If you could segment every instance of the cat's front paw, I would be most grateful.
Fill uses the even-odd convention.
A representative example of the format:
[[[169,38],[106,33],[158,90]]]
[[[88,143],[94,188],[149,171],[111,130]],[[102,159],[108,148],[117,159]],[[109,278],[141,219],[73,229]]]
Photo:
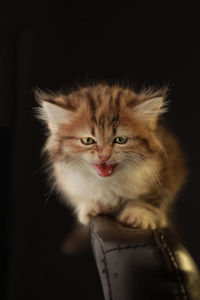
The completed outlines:
[[[80,222],[81,223],[85,225],[88,225],[90,223],[91,219],[100,214],[101,212],[98,205],[90,208],[83,208],[79,210],[78,214],[78,218]]]
[[[156,229],[158,226],[158,218],[156,213],[152,212],[151,211],[141,207],[131,207],[131,209],[128,205],[128,207],[125,207],[123,211],[121,213],[117,218],[118,221],[123,224],[133,227],[138,227],[144,229]]]
[[[102,214],[107,215],[112,215],[113,211],[113,206],[105,205],[107,206],[100,204],[102,203],[96,203],[88,204],[87,206],[83,206],[79,207],[77,212],[80,223],[85,224],[83,225],[87,225],[90,223],[91,219],[98,215]]]

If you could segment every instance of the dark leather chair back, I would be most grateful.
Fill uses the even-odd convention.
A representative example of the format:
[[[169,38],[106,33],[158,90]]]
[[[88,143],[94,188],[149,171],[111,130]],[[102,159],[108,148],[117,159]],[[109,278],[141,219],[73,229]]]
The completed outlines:
[[[104,216],[98,216],[93,221],[91,225],[91,233],[92,245],[103,289],[105,300],[158,300],[200,300],[200,279],[199,272],[189,253],[180,242],[167,231],[135,229],[123,226],[109,218]]]

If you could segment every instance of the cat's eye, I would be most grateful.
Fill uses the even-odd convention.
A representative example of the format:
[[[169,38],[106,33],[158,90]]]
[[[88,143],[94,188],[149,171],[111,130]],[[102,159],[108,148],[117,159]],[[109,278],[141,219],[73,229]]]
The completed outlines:
[[[120,137],[116,137],[114,140],[114,143],[121,144],[125,144],[127,142],[128,138],[124,136],[118,136]]]
[[[85,145],[90,145],[95,143],[95,140],[93,138],[89,137],[83,137],[85,138],[81,138],[81,142]]]

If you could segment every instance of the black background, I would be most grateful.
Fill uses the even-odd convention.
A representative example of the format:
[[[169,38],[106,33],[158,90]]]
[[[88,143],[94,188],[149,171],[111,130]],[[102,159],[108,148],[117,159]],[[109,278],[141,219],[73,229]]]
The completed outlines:
[[[57,89],[63,86],[71,87],[77,83],[105,80],[109,82],[126,82],[139,88],[144,84],[153,84],[157,86],[170,85],[171,108],[166,117],[172,129],[177,135],[188,158],[189,177],[186,185],[179,198],[176,214],[183,240],[196,262],[200,267],[199,166],[199,87],[200,51],[199,8],[195,2],[167,1],[134,1],[117,3],[94,1],[66,1],[42,2],[30,1],[26,3],[8,1],[6,5],[2,5],[0,19],[2,32],[1,39],[1,79],[0,83],[1,89],[0,130],[1,136],[2,218],[4,226],[4,244],[5,285],[6,299],[60,299],[88,299],[103,299],[94,261],[91,252],[75,256],[69,256],[61,254],[61,244],[72,225],[72,218],[68,209],[60,204],[55,194],[51,195],[47,203],[48,191],[46,175],[40,168],[44,163],[39,152],[44,141],[44,130],[33,115],[34,99],[32,91],[34,87]]]

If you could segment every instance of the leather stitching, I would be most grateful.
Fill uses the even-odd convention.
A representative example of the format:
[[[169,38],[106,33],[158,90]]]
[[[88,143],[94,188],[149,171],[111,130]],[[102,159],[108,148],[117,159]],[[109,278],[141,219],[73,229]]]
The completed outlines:
[[[155,244],[153,243],[145,243],[143,244],[131,245],[123,246],[119,246],[105,251],[104,253],[106,254],[110,252],[118,250],[116,251],[119,251],[120,250],[132,248],[132,249],[136,248],[141,247],[151,246]]]
[[[163,233],[162,233],[158,235],[156,232],[154,232],[154,236],[155,240],[155,242],[156,240],[158,247],[161,243],[162,247],[160,247],[162,251],[165,250],[164,255],[163,255],[167,262],[170,260],[172,266],[176,274],[176,276],[178,283],[179,286],[177,287],[178,293],[181,297],[181,299],[185,300],[189,300],[184,284],[181,277],[177,261],[176,262],[175,256],[173,252],[170,248],[165,240],[164,235]],[[158,236],[158,238],[157,239],[157,234]],[[167,253],[167,258],[166,256]],[[159,238],[159,242],[158,240]]]
[[[104,263],[105,267],[104,271],[106,275],[107,280],[107,284],[109,292],[109,299],[112,300],[113,300],[111,286],[109,272],[109,270],[107,266],[107,262],[105,252],[102,244],[100,240],[94,231],[93,234],[98,242],[101,248],[103,255],[104,259]]]

